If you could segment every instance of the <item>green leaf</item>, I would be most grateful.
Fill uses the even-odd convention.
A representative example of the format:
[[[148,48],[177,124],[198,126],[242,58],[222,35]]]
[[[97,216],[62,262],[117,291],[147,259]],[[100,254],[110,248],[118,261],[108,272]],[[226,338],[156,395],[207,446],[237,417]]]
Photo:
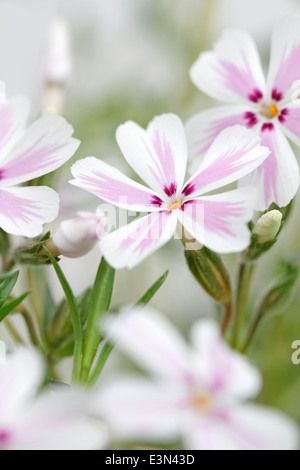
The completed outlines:
[[[148,290],[136,304],[136,307],[143,305],[147,305],[149,302],[164,283],[166,280],[169,273],[169,270],[167,270]]]
[[[30,291],[28,291],[23,294],[9,303],[5,304],[0,310],[0,322],[2,322],[7,315],[14,311],[23,300],[30,294]]]
[[[91,294],[86,329],[84,337],[83,351],[82,370],[81,378],[84,383],[87,379],[99,346],[102,337],[101,326],[110,306],[115,276],[115,270],[102,258]]]
[[[4,256],[7,255],[10,249],[10,240],[8,234],[1,229],[0,230],[0,256]]]
[[[79,381],[81,360],[83,337],[83,334],[81,322],[77,304],[75,297],[72,290],[65,277],[57,261],[45,247],[43,247],[52,264],[66,296],[69,307],[72,320],[74,334],[75,340],[74,351],[73,376],[73,381],[77,382]]]
[[[11,293],[17,281],[19,275],[19,271],[7,276],[6,277],[2,282],[0,286],[0,309]]]

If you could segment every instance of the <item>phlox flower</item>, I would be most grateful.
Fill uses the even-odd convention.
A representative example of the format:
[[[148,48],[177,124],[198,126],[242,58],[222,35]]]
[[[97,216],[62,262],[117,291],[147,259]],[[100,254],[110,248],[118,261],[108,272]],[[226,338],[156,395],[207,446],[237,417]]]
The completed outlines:
[[[111,338],[119,349],[129,356],[138,366],[146,369],[151,376],[136,375],[120,378],[109,382],[99,390],[94,405],[98,413],[105,417],[116,439],[132,442],[171,444],[181,440],[185,449],[196,450],[287,450],[296,449],[298,445],[298,426],[278,411],[249,402],[259,393],[262,384],[260,373],[243,356],[229,348],[221,336],[217,324],[210,320],[201,320],[194,325],[191,332],[191,344],[187,344],[174,327],[160,314],[151,310],[138,310],[123,314],[108,328]]]
[[[42,225],[56,219],[59,207],[59,198],[56,192],[47,187],[35,186],[20,187],[19,185],[46,174],[55,170],[64,164],[75,152],[80,142],[72,137],[73,129],[63,118],[53,115],[45,116],[37,120],[25,130],[25,126],[29,112],[29,103],[25,97],[17,97],[7,101],[2,93],[0,104],[0,228],[9,233],[15,235],[29,237],[34,237],[42,233]]]
[[[86,405],[87,399],[86,392],[70,389],[55,391],[39,391],[44,380],[44,372],[43,362],[37,352],[21,348],[7,357],[5,364],[0,364],[0,450],[90,450],[102,448],[106,443],[106,430],[101,423],[95,422],[89,418]]]
[[[104,237],[100,244],[101,251],[114,268],[132,267],[136,265],[172,238],[179,224],[191,237],[211,249],[221,253],[241,251],[248,245],[250,235],[245,223],[251,219],[256,196],[254,188],[244,188],[215,195],[204,196],[204,194],[222,187],[237,180],[257,168],[269,154],[269,150],[260,146],[260,138],[253,132],[238,126],[224,131],[215,141],[207,153],[198,170],[188,182],[184,183],[187,161],[187,144],[183,124],[175,114],[165,114],[154,118],[145,131],[134,122],[127,122],[119,127],[116,135],[118,144],[127,161],[140,177],[149,185],[149,189],[125,176],[116,169],[94,157],[88,157],[75,163],[71,170],[74,178],[71,183],[92,193],[104,200],[129,211],[151,212],[150,214],[127,225]]]
[[[269,71],[266,80],[255,44],[249,33],[236,29],[227,29],[216,44],[213,51],[202,53],[190,70],[190,75],[194,84],[205,93],[227,105],[204,111],[192,118],[187,124],[188,139],[190,143],[191,155],[196,165],[200,162],[214,139],[226,127],[239,124],[256,131],[262,137],[262,144],[270,148],[271,154],[260,167],[241,181],[241,185],[255,185],[259,190],[257,209],[264,210],[274,201],[279,207],[287,205],[295,195],[299,186],[299,167],[287,138],[291,139],[296,145],[300,146],[300,100],[298,99],[300,74],[300,16],[294,16],[280,21],[274,29],[271,46],[271,53]]]
[[[86,254],[91,250],[107,231],[108,225],[108,219],[99,207],[94,213],[90,212],[80,211],[75,218],[62,221],[53,237],[53,243],[62,255],[72,258],[80,257]]]

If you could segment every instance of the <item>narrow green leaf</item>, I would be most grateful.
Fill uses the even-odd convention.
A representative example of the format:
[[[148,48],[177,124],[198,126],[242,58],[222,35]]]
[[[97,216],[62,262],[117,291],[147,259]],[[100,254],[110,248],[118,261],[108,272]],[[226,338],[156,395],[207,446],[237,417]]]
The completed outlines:
[[[103,322],[105,316],[110,306],[115,276],[115,270],[102,258],[96,277],[94,285],[92,290],[88,313],[87,324],[84,338],[82,368],[81,378],[84,383],[87,379],[98,349],[102,337],[101,326],[101,321]]]
[[[167,270],[148,290],[136,304],[135,306],[137,307],[143,305],[147,305],[152,298],[164,283],[169,273],[169,270]]]
[[[98,379],[114,347],[113,343],[109,341],[107,341],[104,345],[92,371],[88,380],[88,385],[90,386],[94,386]]]
[[[75,341],[74,348],[73,376],[72,377],[74,382],[78,382],[80,374],[81,359],[83,339],[83,334],[81,322],[76,300],[72,290],[65,277],[57,261],[45,247],[43,247],[52,264],[66,296],[69,307],[73,325]]]
[[[17,281],[19,275],[19,271],[16,271],[16,272],[10,275],[4,279],[0,286],[0,308],[3,305],[11,293]]]
[[[6,316],[10,313],[14,311],[14,310],[30,293],[30,291],[26,292],[17,298],[3,306],[2,307],[0,310],[0,322],[2,322]]]

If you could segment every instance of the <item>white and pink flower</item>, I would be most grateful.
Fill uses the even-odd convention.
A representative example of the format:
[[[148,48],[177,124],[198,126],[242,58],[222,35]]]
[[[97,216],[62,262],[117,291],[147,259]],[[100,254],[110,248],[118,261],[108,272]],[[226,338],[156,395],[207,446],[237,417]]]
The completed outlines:
[[[288,450],[297,449],[299,436],[297,425],[281,413],[268,407],[249,403],[260,391],[262,382],[260,374],[243,356],[229,348],[221,336],[217,324],[209,320],[200,320],[193,328],[191,334],[191,345],[186,344],[178,332],[162,315],[149,309],[141,311],[134,311],[121,315],[109,328],[111,339],[116,342],[117,347],[126,354],[139,366],[146,369],[150,374],[149,378],[136,375],[110,382],[98,392],[94,406],[98,413],[105,418],[117,439],[147,443],[164,443],[168,444],[182,440],[184,448],[192,450]]]
[[[225,130],[215,141],[208,151],[196,173],[188,182],[184,183],[187,161],[187,144],[183,124],[175,114],[165,114],[155,118],[145,130],[133,122],[128,122],[120,126],[117,131],[117,141],[127,161],[141,178],[149,185],[150,189],[133,181],[114,168],[94,157],[88,157],[75,163],[71,170],[74,178],[71,183],[94,194],[100,198],[117,206],[131,211],[150,212],[147,216],[140,218],[108,235],[101,241],[100,249],[110,264],[118,269],[125,267],[132,268],[172,238],[179,224],[190,236],[209,248],[220,253],[235,252],[240,251],[247,247],[251,236],[245,223],[251,219],[256,200],[256,190],[252,188],[243,188],[216,195],[202,196],[206,193],[218,189],[243,177],[261,165],[269,153],[268,149],[260,146],[260,138],[255,133],[240,126]]]
[[[37,352],[22,348],[7,357],[5,364],[0,363],[0,450],[97,450],[106,445],[107,433],[102,423],[90,418],[88,414],[87,403],[87,396],[85,391],[71,389],[50,391],[40,391],[45,377],[45,373],[43,361]]]
[[[283,19],[275,28],[272,40],[269,72],[266,80],[264,76],[259,56],[254,41],[246,32],[234,29],[226,30],[216,44],[213,52],[202,53],[191,69],[190,74],[192,81],[201,91],[229,105],[202,112],[191,119],[187,125],[188,138],[195,165],[200,163],[208,148],[219,133],[228,126],[239,124],[256,131],[262,137],[262,144],[270,148],[271,154],[260,167],[242,181],[242,185],[252,184],[259,188],[258,210],[265,210],[273,201],[280,206],[286,206],[296,194],[299,186],[299,167],[287,137],[300,147],[300,103],[298,99],[297,82],[300,78],[300,16]]]
[[[47,187],[18,186],[55,170],[72,157],[79,145],[79,141],[72,138],[73,128],[62,118],[54,115],[44,116],[33,123],[29,128],[25,130],[25,126],[29,113],[29,103],[25,97],[16,97],[6,102],[4,95],[0,105],[0,228],[9,233],[15,235],[29,237],[35,237],[41,233],[43,224],[52,221],[57,217],[59,206],[59,198],[56,192]]]

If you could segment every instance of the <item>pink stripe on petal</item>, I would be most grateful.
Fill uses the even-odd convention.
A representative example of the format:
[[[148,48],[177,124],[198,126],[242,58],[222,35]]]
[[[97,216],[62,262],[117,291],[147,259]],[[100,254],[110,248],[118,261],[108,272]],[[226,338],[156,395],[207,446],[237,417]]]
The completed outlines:
[[[186,125],[186,130],[188,139],[190,155],[194,162],[193,166],[196,168],[200,165],[201,160],[219,134],[226,128],[236,125],[247,125],[248,127],[251,122],[251,128],[254,124],[253,114],[246,107],[234,106],[223,106],[201,112],[190,119]],[[250,118],[250,114],[252,114],[251,120]],[[258,123],[256,119],[255,124]]]
[[[3,104],[0,104],[0,163],[5,158],[7,153],[18,140],[26,123],[29,111],[29,104],[27,99],[22,97],[17,97]]]
[[[182,225],[184,226],[188,233],[195,237],[198,242],[219,253],[225,253],[242,251],[248,246],[250,239],[250,233],[247,226],[253,215],[253,208],[256,201],[256,190],[251,188],[245,189],[245,193],[238,190],[231,191],[213,196],[200,197],[187,203],[182,206],[182,210],[178,212],[178,216]]]
[[[169,241],[174,234],[177,224],[177,218],[174,212],[157,212],[136,220],[130,224],[115,231],[104,238],[100,243],[100,247],[105,257],[110,264],[117,269],[121,269],[125,267],[132,268],[138,264],[151,254]]]
[[[0,166],[2,176],[1,180],[4,185],[13,185],[25,182],[53,171],[63,165],[75,152],[79,145],[79,141],[71,137],[73,133],[73,129],[62,117],[51,115],[42,118],[34,122],[20,139],[11,152]]]
[[[283,127],[282,128],[283,132],[294,142],[300,147],[300,106],[291,104],[286,108],[282,110],[278,118]]]
[[[128,178],[119,171],[102,161],[94,157],[88,157],[73,164],[71,171],[76,180],[71,181],[72,184],[88,191],[106,201],[120,207],[143,212],[154,211],[160,208],[163,203],[162,199],[152,191]]]
[[[5,231],[12,234],[20,236],[33,237],[38,236],[42,231],[42,225],[55,219],[58,213],[59,205],[59,199],[57,193],[51,189],[46,187],[27,187],[23,188],[12,188],[0,190],[0,227]]]
[[[239,184],[248,186],[253,185],[258,189],[259,195],[257,209],[262,211],[267,209],[274,201],[279,207],[283,207],[287,205],[295,195],[299,186],[299,167],[292,150],[286,138],[280,128],[274,126],[273,130],[267,130],[261,133],[262,139],[262,143],[272,151],[269,156],[257,170],[242,179]]]
[[[182,187],[186,171],[187,155],[187,147],[186,138],[183,125],[179,117],[173,114],[164,114],[154,118],[150,123],[146,131],[133,122],[128,122],[118,127],[116,136],[118,144],[126,159],[131,166],[142,179],[153,189],[163,196],[172,190],[173,186]]]
[[[184,195],[188,186],[193,188],[193,192],[190,196],[196,196],[224,186],[235,181],[254,170],[265,160],[269,153],[269,149],[260,146],[260,138],[256,133],[241,126],[234,126],[221,132],[215,140],[209,150],[206,156],[198,169],[196,176],[192,177],[183,189]]]

